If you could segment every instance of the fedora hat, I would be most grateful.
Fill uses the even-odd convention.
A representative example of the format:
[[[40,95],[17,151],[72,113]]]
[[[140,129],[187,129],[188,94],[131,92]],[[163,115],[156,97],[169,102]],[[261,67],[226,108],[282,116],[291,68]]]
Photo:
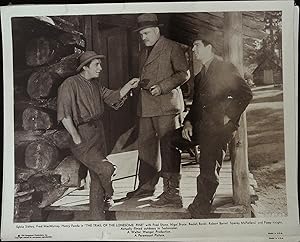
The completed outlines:
[[[82,53],[79,57],[79,63],[80,63],[77,69],[75,70],[78,72],[80,71],[82,67],[94,59],[105,58],[105,56],[104,55],[100,55],[98,54],[94,51],[86,51]]]
[[[213,47],[215,54],[222,54],[223,52],[223,46],[221,41],[223,37],[221,34],[222,33],[217,33],[214,31],[208,31],[204,33],[199,33],[195,34],[193,38],[193,42],[192,44],[197,40],[205,41],[209,43]]]
[[[193,41],[193,42],[197,40],[205,41],[212,45],[214,47],[216,47],[217,38],[218,38],[214,32],[210,31],[211,32],[202,33],[198,33],[194,36]]]
[[[158,21],[157,15],[156,14],[148,13],[144,13],[146,14],[142,14],[137,17],[137,29],[134,30],[134,32],[136,32],[146,28],[153,27],[159,27],[163,26],[163,24],[159,24]]]

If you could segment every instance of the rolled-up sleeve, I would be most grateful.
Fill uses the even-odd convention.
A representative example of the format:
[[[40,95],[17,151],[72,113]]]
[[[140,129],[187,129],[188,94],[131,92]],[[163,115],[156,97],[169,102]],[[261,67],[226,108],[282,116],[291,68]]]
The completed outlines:
[[[116,110],[120,108],[124,103],[127,98],[127,95],[125,95],[122,99],[120,96],[120,90],[111,90],[107,88],[102,86],[101,89],[102,96],[105,103],[111,107]]]
[[[57,121],[59,122],[65,118],[68,117],[73,117],[72,106],[72,96],[73,94],[72,89],[69,82],[67,80],[59,87],[58,91],[57,102]]]

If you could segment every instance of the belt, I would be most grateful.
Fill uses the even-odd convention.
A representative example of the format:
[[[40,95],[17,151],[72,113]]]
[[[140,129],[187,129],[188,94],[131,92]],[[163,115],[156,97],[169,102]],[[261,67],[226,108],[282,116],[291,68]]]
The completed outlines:
[[[86,124],[90,126],[96,127],[99,126],[99,121],[103,120],[102,119],[102,116],[98,116],[100,117],[93,118],[89,120],[79,123],[78,127],[79,126]]]

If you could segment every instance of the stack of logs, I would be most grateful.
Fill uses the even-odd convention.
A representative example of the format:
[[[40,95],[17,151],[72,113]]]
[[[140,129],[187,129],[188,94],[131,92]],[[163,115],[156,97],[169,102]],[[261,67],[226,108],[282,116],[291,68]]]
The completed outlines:
[[[69,187],[75,187],[79,185],[80,180],[78,176],[79,162],[70,156],[69,148],[71,137],[61,124],[58,124],[56,118],[56,98],[59,85],[68,77],[74,74],[78,63],[79,49],[73,48],[71,53],[67,51],[78,40],[71,34],[63,33],[53,39],[47,37],[39,36],[30,40],[26,46],[24,53],[27,69],[22,71],[14,70],[15,104],[15,136],[15,207],[14,218],[15,222],[39,221],[40,217],[38,215],[44,207],[48,206],[62,196]],[[63,57],[61,53],[68,54]],[[62,44],[58,45],[58,39]],[[17,85],[22,82],[23,85]]]

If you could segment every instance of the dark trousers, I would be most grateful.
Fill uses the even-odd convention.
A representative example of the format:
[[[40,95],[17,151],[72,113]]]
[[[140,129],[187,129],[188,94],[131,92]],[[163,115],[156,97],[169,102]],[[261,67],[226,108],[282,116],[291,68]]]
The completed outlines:
[[[180,150],[186,150],[195,146],[195,145],[199,145],[200,149],[200,157],[199,161],[200,169],[200,173],[197,179],[197,194],[195,198],[193,203],[206,206],[210,205],[214,196],[216,190],[219,184],[219,174],[226,151],[227,144],[224,140],[219,137],[215,135],[202,134],[201,138],[196,142],[192,137],[192,142],[188,141],[182,137],[182,127],[167,135],[163,138],[167,141],[164,142],[165,146],[164,150],[169,158],[165,160],[165,166],[168,167],[175,166],[180,167],[181,155]]]
[[[105,159],[106,153],[106,145],[104,135],[104,131],[102,122],[100,120],[92,124],[86,123],[77,127],[80,135],[82,139],[82,143],[77,145],[73,143],[71,150],[76,159],[78,159],[83,165],[87,167],[90,173],[91,178],[90,193],[90,212],[91,220],[104,220],[104,196],[113,196],[113,189],[111,179],[112,175],[114,171],[114,167],[109,161]]]
[[[164,144],[164,142],[170,142],[164,138],[165,135],[174,131],[175,129],[180,127],[181,119],[181,114],[175,114],[173,115],[169,115],[153,117],[141,117],[139,120],[139,128],[138,149],[140,162],[139,175],[139,186],[146,190],[154,190],[157,183],[160,175],[160,170],[162,173],[167,172],[178,173],[180,169],[177,164],[173,165],[168,164],[164,161],[169,161],[168,155],[171,153],[164,150],[169,146]]]

